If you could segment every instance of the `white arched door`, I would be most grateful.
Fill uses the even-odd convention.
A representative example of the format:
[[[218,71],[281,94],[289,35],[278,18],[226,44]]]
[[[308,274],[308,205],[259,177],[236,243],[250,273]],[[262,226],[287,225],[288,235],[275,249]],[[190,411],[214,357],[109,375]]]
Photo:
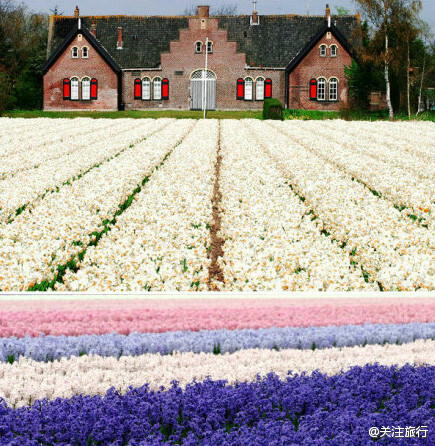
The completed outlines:
[[[216,106],[216,77],[213,72],[204,70],[197,70],[192,73],[190,85],[190,108],[193,110],[203,110],[204,106],[204,101],[206,101],[206,110],[215,110]]]

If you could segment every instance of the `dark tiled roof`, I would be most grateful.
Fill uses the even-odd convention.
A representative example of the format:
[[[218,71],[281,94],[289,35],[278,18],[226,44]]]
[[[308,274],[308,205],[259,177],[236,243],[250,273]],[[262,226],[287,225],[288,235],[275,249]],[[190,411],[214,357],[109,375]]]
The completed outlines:
[[[259,16],[260,24],[256,26],[250,26],[250,16],[219,16],[219,27],[228,30],[228,39],[237,42],[237,51],[246,53],[248,64],[253,66],[274,67],[286,67],[307,44],[325,24],[325,17],[279,15],[281,16]],[[188,17],[126,16],[110,16],[102,17],[82,16],[82,24],[90,29],[94,19],[97,30],[97,38],[101,44],[122,68],[154,68],[160,64],[160,53],[169,51],[170,42],[179,40],[179,30],[188,28]],[[77,22],[76,18],[71,17],[55,16],[54,37],[52,45],[52,53],[59,46]],[[352,46],[352,32],[358,23],[355,16],[333,17],[333,21]],[[124,46],[122,50],[116,50],[117,27],[122,27]]]
[[[260,24],[256,26],[250,26],[250,16],[233,16],[221,17],[218,26],[228,30],[228,39],[237,42],[237,51],[246,53],[248,65],[268,67],[286,67],[326,23],[325,17],[308,16],[260,16]],[[332,21],[347,39],[351,43],[352,32],[357,23],[356,17],[349,16],[334,17]]]
[[[188,19],[181,17],[146,17],[124,16],[91,17],[85,16],[81,18],[84,26],[91,30],[92,21],[95,19],[97,39],[122,68],[154,68],[160,64],[160,53],[169,51],[170,42],[179,39],[179,29],[188,28]],[[54,51],[78,20],[75,18],[58,16],[56,20],[54,33],[55,39],[52,46]],[[123,50],[117,50],[117,27],[123,27]]]

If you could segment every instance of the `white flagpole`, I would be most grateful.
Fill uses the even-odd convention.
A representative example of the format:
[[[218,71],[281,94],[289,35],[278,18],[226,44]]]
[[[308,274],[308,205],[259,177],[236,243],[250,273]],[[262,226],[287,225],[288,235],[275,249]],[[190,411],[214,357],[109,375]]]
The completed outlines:
[[[208,36],[206,39],[205,62],[204,80],[203,97],[204,97],[203,104],[203,119],[207,118],[206,117],[207,96],[207,80],[208,60]]]

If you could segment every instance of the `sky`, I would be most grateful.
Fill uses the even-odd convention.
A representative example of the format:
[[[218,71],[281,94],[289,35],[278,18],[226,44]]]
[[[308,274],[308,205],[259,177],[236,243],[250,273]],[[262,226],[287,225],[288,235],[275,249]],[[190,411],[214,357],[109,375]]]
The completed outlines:
[[[25,3],[32,11],[48,13],[57,6],[59,12],[65,15],[72,15],[76,5],[79,5],[81,15],[114,15],[118,14],[131,15],[181,15],[187,7],[194,5],[207,4],[214,8],[223,5],[237,5],[239,14],[249,14],[253,7],[252,0],[16,0],[17,3]],[[325,13],[325,4],[329,3],[332,13],[336,12],[336,7],[344,7],[352,13],[358,12],[354,0],[258,0],[257,7],[259,14],[306,14],[308,10],[311,15],[321,15]],[[435,31],[435,0],[422,0],[423,6],[421,16]]]

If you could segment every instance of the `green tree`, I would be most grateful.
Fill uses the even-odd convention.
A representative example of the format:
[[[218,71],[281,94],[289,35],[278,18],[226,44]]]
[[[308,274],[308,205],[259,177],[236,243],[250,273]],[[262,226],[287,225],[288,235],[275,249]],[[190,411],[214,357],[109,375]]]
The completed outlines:
[[[336,15],[342,16],[346,15],[350,15],[352,13],[348,9],[344,7],[337,6],[335,7],[336,11]]]
[[[26,108],[40,108],[42,104],[42,67],[45,60],[47,36],[47,19],[45,15],[29,13],[23,5],[15,5],[12,1],[0,0],[0,71],[2,78],[2,95],[3,107]]]
[[[382,41],[382,51],[376,51],[366,52],[365,57],[369,58],[375,62],[383,64],[386,90],[386,96],[389,112],[390,120],[394,117],[393,107],[391,99],[391,85],[390,72],[391,64],[397,61],[398,57],[396,49],[400,46],[401,27],[409,31],[414,25],[418,17],[418,14],[422,7],[421,0],[354,0],[361,8],[365,15],[372,24],[375,34],[375,39]],[[390,41],[392,34],[396,34],[395,45],[390,46]],[[408,37],[411,38],[410,32]]]

